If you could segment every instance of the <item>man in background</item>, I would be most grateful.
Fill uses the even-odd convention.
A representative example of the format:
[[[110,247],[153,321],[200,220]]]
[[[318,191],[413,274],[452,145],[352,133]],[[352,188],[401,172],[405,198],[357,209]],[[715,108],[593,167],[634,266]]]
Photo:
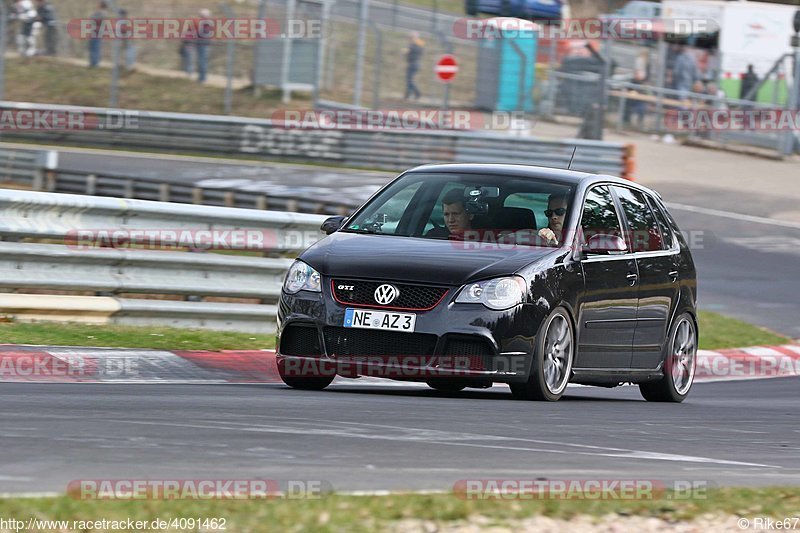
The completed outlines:
[[[415,31],[410,34],[410,40],[408,48],[406,50],[406,59],[407,63],[405,100],[409,99],[413,95],[417,100],[421,97],[421,93],[414,82],[414,78],[420,67],[421,57],[423,53],[425,45],[424,41],[420,38],[419,33]]]
[[[51,56],[56,55],[57,51],[58,37],[58,23],[55,11],[51,3],[46,0],[37,0],[37,20],[44,29],[44,54]]]
[[[102,41],[99,37],[89,39],[88,43],[89,49],[89,67],[94,68],[99,65],[102,55]],[[106,11],[108,6],[105,0],[101,0],[98,4],[97,10],[92,14],[91,18],[95,24],[95,28],[99,28],[101,23],[106,17]]]

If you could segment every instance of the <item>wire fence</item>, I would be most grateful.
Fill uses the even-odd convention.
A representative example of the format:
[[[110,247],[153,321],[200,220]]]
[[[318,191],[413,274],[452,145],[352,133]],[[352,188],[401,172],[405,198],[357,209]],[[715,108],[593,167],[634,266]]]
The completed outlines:
[[[210,42],[208,64],[209,75],[247,80],[256,92],[262,87],[286,88],[312,93],[314,105],[383,109],[410,108],[486,108],[480,94],[487,83],[506,84],[486,60],[487,40],[465,39],[457,32],[461,17],[383,1],[337,0],[250,0],[213,6],[212,16],[273,19],[285,31],[291,23],[307,28],[316,20],[321,30],[318,35],[297,39],[274,39],[264,42],[246,40]],[[607,125],[617,131],[630,130],[716,140],[721,144],[742,143],[786,153],[794,132],[744,130],[716,135],[707,131],[676,131],[674,113],[685,109],[748,110],[789,109],[793,72],[791,55],[776,57],[770,70],[758,72],[755,86],[738,71],[722,71],[723,58],[713,51],[650,40],[630,41],[565,39],[560,41],[540,39],[534,57],[526,66],[534,72],[531,87],[526,87],[518,105],[536,119],[573,122],[578,137],[599,138]],[[196,76],[198,55],[190,49],[188,60],[180,41],[151,39],[123,42],[121,60],[127,68],[140,64]],[[57,56],[88,62],[88,42],[70,36],[69,21],[88,16],[85,4],[66,1],[55,26],[34,28],[33,53],[48,53],[48,46],[55,38]],[[146,14],[128,8],[128,17],[197,17],[198,4],[167,1],[159,6],[148,5]],[[436,79],[435,66],[446,53],[456,57],[458,72],[449,84]],[[12,16],[7,27],[6,47],[30,54],[18,46],[22,23]],[[688,86],[679,71],[681,61],[693,64]],[[100,52],[104,61],[111,61],[111,44],[103,41]],[[409,47],[417,46],[420,53],[412,70],[409,58]],[[419,97],[409,91],[409,80],[419,90]]]

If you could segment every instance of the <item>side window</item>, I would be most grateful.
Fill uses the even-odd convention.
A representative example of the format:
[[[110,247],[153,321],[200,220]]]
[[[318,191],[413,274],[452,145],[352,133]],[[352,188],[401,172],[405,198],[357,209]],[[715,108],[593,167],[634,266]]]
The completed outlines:
[[[413,208],[410,201],[423,183],[420,181],[411,184],[400,190],[381,204],[371,207],[368,213],[364,214],[365,220],[365,224],[361,226],[350,224],[348,229],[358,229],[369,226],[374,227],[378,233],[389,234],[396,234],[401,217],[405,214],[407,209]]]
[[[627,232],[629,239],[630,248],[635,252],[662,250],[662,240],[660,230],[643,194],[637,191],[623,187],[615,187],[615,191],[619,198],[628,222]]]
[[[652,211],[655,216],[657,223],[661,231],[663,242],[663,249],[667,250],[672,248],[674,244],[673,234],[669,226],[663,213],[659,207],[656,201],[648,196],[647,199]]]
[[[614,202],[609,190],[606,186],[600,186],[592,189],[588,192],[584,205],[581,226],[583,236],[582,243],[586,243],[591,236],[598,234],[605,234],[619,236],[622,234]]]

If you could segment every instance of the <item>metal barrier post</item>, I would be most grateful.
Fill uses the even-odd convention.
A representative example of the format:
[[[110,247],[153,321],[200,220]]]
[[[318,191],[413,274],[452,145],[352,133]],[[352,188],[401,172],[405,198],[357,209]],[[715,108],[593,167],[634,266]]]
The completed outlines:
[[[5,55],[7,38],[7,9],[6,2],[0,1],[0,100],[4,100],[5,59]]]
[[[370,25],[375,33],[376,39],[376,56],[373,77],[373,102],[372,107],[376,110],[380,108],[380,84],[382,65],[382,33],[374,21],[370,21]]]
[[[115,37],[112,41],[112,72],[110,92],[109,103],[109,107],[113,108],[118,106],[119,65],[121,48],[119,39]],[[108,0],[112,15],[116,19],[119,15],[119,11],[118,11],[114,0]]]
[[[353,105],[360,108],[362,87],[363,81],[363,74],[366,39],[366,27],[368,20],[368,0],[360,0],[360,14],[358,35],[357,46],[355,82],[354,86]]]
[[[232,110],[232,89],[234,69],[235,49],[235,41],[231,39],[227,43],[227,78],[224,96],[224,114],[231,114]],[[234,12],[228,4],[223,4],[222,9],[226,17],[230,19],[234,19]]]

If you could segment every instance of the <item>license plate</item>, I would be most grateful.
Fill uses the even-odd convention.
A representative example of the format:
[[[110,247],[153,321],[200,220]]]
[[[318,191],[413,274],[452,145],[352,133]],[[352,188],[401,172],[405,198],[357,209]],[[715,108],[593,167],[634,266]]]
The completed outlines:
[[[416,314],[377,311],[347,308],[344,320],[344,327],[387,330],[407,332],[413,332],[415,326]]]

